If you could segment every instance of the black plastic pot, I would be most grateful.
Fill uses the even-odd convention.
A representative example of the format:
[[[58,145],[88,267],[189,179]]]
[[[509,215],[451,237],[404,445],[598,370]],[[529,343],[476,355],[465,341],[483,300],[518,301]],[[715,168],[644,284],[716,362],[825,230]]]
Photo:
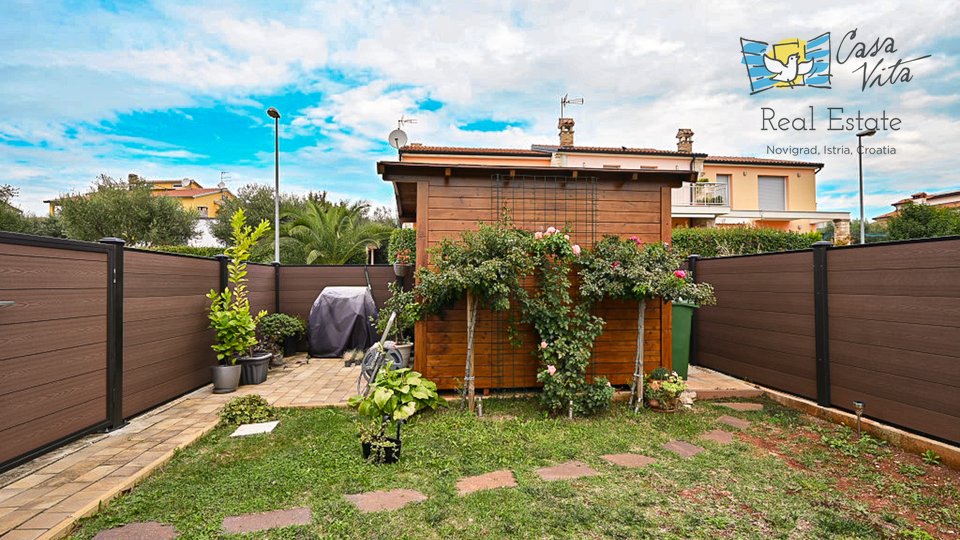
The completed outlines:
[[[387,437],[386,440],[394,444],[391,446],[382,446],[369,442],[361,442],[362,455],[365,460],[370,460],[373,455],[372,462],[380,464],[391,464],[395,463],[400,459],[401,443],[400,439]]]
[[[240,385],[255,385],[263,383],[267,377],[269,363],[272,357],[272,353],[268,352],[258,352],[249,357],[243,357],[238,360],[238,364],[241,368]]]
[[[283,352],[284,356],[294,356],[297,352],[297,347],[299,340],[299,336],[291,336],[284,339],[284,343]]]

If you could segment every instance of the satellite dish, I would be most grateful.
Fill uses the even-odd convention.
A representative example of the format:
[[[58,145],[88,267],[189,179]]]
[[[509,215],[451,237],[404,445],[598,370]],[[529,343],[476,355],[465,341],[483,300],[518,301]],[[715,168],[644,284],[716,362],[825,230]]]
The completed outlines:
[[[390,145],[396,149],[398,149],[406,145],[408,141],[408,137],[404,131],[400,129],[394,129],[388,136],[388,141]]]

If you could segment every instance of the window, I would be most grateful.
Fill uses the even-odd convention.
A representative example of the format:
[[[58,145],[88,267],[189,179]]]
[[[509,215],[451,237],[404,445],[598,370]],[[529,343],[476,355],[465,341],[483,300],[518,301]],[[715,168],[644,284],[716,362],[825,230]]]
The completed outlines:
[[[208,207],[204,206],[198,206],[198,210],[200,218],[207,218],[208,216]]]
[[[785,177],[758,176],[758,205],[760,210],[766,210],[781,211],[786,210],[786,204]]]
[[[717,174],[716,177],[717,178],[716,182],[720,184],[724,184],[728,186],[729,186],[731,178],[732,175],[728,174]]]

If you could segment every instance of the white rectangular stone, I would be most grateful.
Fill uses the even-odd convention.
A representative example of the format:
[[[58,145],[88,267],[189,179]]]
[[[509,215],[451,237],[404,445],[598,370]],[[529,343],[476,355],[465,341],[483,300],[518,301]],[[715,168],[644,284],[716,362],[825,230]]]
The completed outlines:
[[[231,437],[237,437],[258,434],[269,433],[278,425],[279,421],[273,421],[269,422],[246,424],[240,425],[231,435]]]

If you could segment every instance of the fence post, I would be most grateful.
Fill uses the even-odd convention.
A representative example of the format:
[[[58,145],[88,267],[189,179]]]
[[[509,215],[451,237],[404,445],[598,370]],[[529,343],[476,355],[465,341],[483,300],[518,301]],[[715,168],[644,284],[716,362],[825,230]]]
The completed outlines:
[[[225,290],[228,286],[228,266],[229,258],[223,254],[219,254],[214,257],[219,262],[219,292]]]
[[[100,238],[100,243],[110,246],[108,253],[107,326],[107,411],[111,431],[124,426],[123,411],[123,314],[124,239],[111,237]]]
[[[828,249],[833,243],[826,241],[813,243],[814,301],[815,328],[816,344],[816,381],[817,403],[821,406],[831,406],[830,383],[829,325],[827,268],[827,259]]]
[[[694,309],[691,321],[691,329],[689,357],[689,365],[699,365],[698,356],[698,339],[697,335],[698,325],[698,309]],[[692,276],[693,281],[697,283],[697,263],[700,256],[697,254],[690,254],[687,259],[687,266],[688,270]]]
[[[280,273],[281,271],[281,264],[278,262],[273,262],[272,265],[274,269],[274,285],[275,289],[274,302],[275,302],[274,311],[276,313],[281,313],[281,302],[280,298],[281,286],[280,287],[281,281]]]

